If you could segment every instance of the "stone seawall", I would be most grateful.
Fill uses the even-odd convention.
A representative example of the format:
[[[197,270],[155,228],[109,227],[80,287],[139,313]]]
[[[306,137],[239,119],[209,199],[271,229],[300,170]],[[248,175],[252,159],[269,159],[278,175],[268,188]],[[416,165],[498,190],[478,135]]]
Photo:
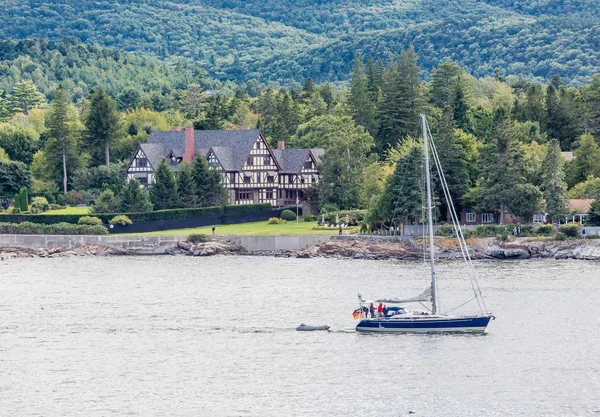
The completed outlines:
[[[116,249],[124,253],[145,255],[169,253],[178,247],[178,242],[185,241],[188,236],[156,236],[114,235],[103,236],[73,235],[0,235],[0,248],[19,248],[33,250],[60,250],[67,251],[76,249],[86,246],[101,246]],[[234,242],[248,252],[275,252],[299,249],[305,249],[319,244],[329,239],[329,236],[309,236],[215,236],[215,240],[226,240]]]

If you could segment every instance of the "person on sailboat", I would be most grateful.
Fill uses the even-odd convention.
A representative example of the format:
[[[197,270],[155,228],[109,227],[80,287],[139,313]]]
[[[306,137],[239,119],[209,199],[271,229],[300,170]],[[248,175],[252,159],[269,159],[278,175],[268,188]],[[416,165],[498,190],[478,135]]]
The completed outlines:
[[[379,303],[377,310],[378,316],[379,317],[381,317],[383,312],[383,307],[382,303]]]
[[[371,316],[371,318],[375,318],[375,309],[373,303],[371,303],[369,309]]]

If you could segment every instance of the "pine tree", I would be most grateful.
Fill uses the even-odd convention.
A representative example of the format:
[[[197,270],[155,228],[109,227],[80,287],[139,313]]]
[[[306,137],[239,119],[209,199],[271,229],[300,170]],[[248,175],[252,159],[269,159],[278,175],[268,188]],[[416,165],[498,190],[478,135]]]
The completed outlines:
[[[48,139],[45,145],[45,153],[49,166],[52,170],[56,170],[60,160],[62,163],[63,192],[68,192],[68,182],[69,172],[75,171],[78,167],[79,154],[78,156],[77,138],[68,113],[68,104],[69,100],[67,91],[60,83],[55,92],[54,99],[50,105],[50,108],[45,121],[48,132]]]
[[[431,73],[431,87],[429,95],[430,102],[437,107],[442,108],[451,103],[455,94],[454,88],[456,79],[463,71],[457,63],[451,60],[447,60],[439,64],[437,68]]]
[[[392,180],[394,185],[392,191],[392,205],[391,210],[392,214],[393,224],[397,226],[402,223],[418,221],[422,215],[422,205],[423,189],[422,184],[423,162],[423,153],[418,142],[410,141],[407,153],[397,161],[396,168]]]
[[[212,199],[211,181],[209,177],[209,167],[205,157],[199,153],[194,159],[192,163],[192,172],[194,181],[196,186],[197,200],[197,204],[201,207],[210,205],[211,197]]]
[[[523,152],[520,145],[513,135],[513,125],[505,109],[501,108],[496,111],[493,127],[488,143],[482,151],[482,156],[480,160],[480,174],[481,180],[477,197],[479,209],[500,209],[500,224],[504,223],[504,215],[507,209],[511,214],[522,217],[527,220],[538,210],[541,193],[535,186],[527,183],[524,173]]]
[[[180,207],[187,208],[191,208],[196,206],[197,197],[196,192],[196,185],[194,181],[192,169],[189,163],[183,163],[179,168],[177,176],[177,187],[179,198]]]
[[[375,104],[372,100],[372,97],[368,89],[368,81],[363,71],[363,66],[360,55],[358,52],[355,56],[354,66],[352,71],[348,96],[348,104],[350,108],[351,114],[356,123],[364,127],[370,132],[374,132],[375,112]]]
[[[115,102],[101,89],[91,94],[90,101],[89,112],[86,118],[85,123],[86,130],[85,135],[87,148],[91,151],[95,164],[99,165],[102,159],[108,169],[110,166],[110,146],[115,144],[119,137],[120,129],[120,116],[116,109]]]
[[[435,137],[435,144],[448,186],[450,195],[453,201],[456,212],[460,212],[461,206],[461,199],[471,185],[469,179],[470,178],[467,163],[466,152],[462,145],[458,142],[455,131],[456,127],[453,117],[453,109],[448,104],[444,109],[441,119],[438,124],[437,134]],[[436,181],[437,193],[443,201],[442,210],[442,214],[448,221],[447,211],[448,203],[441,188],[441,183]]]
[[[546,131],[549,138],[559,140],[562,149],[567,150],[571,149],[571,144],[579,133],[576,121],[576,114],[577,108],[575,104],[575,99],[574,92],[568,89],[564,86],[560,77],[554,77],[551,82],[546,91],[546,100],[547,120]]]
[[[382,80],[383,73],[380,66],[381,62],[377,66],[372,56],[367,61],[366,68],[367,90],[368,90],[370,98],[373,103],[376,103],[379,93],[379,89],[381,88]]]
[[[377,152],[382,158],[389,149],[394,147],[397,143],[403,139],[399,124],[400,112],[400,102],[402,98],[398,88],[399,84],[399,78],[398,67],[395,62],[391,62],[385,69],[382,77],[381,98],[378,103],[377,111],[378,125],[378,132],[375,138],[377,147]]]
[[[174,174],[167,164],[164,158],[158,165],[154,173],[154,182],[150,188],[150,199],[155,210],[173,209],[178,207],[178,194],[177,185]]]
[[[592,135],[581,135],[579,148],[574,151],[574,158],[571,162],[569,182],[573,185],[585,181],[589,175],[600,176],[600,147]]]
[[[142,188],[140,182],[134,178],[129,180],[127,184],[119,194],[121,212],[147,212],[152,211],[152,205],[148,193]]]
[[[468,111],[469,109],[467,93],[465,83],[463,78],[459,73],[454,83],[454,94],[452,103],[453,109],[453,117],[457,127],[466,132],[470,132],[471,130],[470,122],[468,116]]]
[[[400,54],[398,62],[400,88],[401,96],[401,115],[399,121],[402,131],[402,136],[409,136],[417,137],[420,127],[420,120],[419,115],[423,112],[425,101],[423,82],[420,75],[420,69],[417,64],[417,56],[412,45],[408,50]]]
[[[567,210],[567,185],[565,181],[564,163],[560,150],[560,146],[558,140],[553,140],[549,145],[542,166],[542,185],[546,208],[547,213],[549,214],[556,226],[556,232],[558,232],[559,222],[557,221],[561,215],[565,214]]]
[[[25,79],[24,81],[18,82],[13,89],[12,94],[9,99],[10,106],[14,112],[23,112],[26,116],[31,109],[39,106],[45,102],[44,96],[37,89],[33,82]]]
[[[305,100],[306,99],[310,98],[315,92],[318,92],[317,87],[313,80],[310,77],[305,80],[301,92],[301,99]]]
[[[0,89],[0,123],[2,123],[10,119],[13,113],[9,105],[10,103],[2,97],[4,91]]]

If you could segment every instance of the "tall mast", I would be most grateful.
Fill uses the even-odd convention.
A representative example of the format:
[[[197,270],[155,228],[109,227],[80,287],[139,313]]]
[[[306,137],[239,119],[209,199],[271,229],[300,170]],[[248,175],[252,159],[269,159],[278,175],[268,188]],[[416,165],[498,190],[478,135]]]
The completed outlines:
[[[432,313],[436,315],[437,311],[436,288],[435,281],[434,252],[434,241],[432,196],[429,163],[429,150],[427,133],[426,116],[421,113],[423,142],[425,161],[425,167],[427,191],[427,212],[429,231],[430,260],[431,272],[432,311]]]

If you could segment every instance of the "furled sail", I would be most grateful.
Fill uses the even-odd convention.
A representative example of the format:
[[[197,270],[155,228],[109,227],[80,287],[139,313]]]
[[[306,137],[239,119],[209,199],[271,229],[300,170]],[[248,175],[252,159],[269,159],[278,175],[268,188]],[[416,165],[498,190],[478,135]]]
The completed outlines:
[[[416,296],[408,298],[403,298],[381,299],[377,299],[373,301],[363,300],[361,296],[361,302],[364,304],[375,302],[389,304],[397,304],[415,302],[427,302],[431,301],[432,293],[431,287],[429,287],[420,294]]]

